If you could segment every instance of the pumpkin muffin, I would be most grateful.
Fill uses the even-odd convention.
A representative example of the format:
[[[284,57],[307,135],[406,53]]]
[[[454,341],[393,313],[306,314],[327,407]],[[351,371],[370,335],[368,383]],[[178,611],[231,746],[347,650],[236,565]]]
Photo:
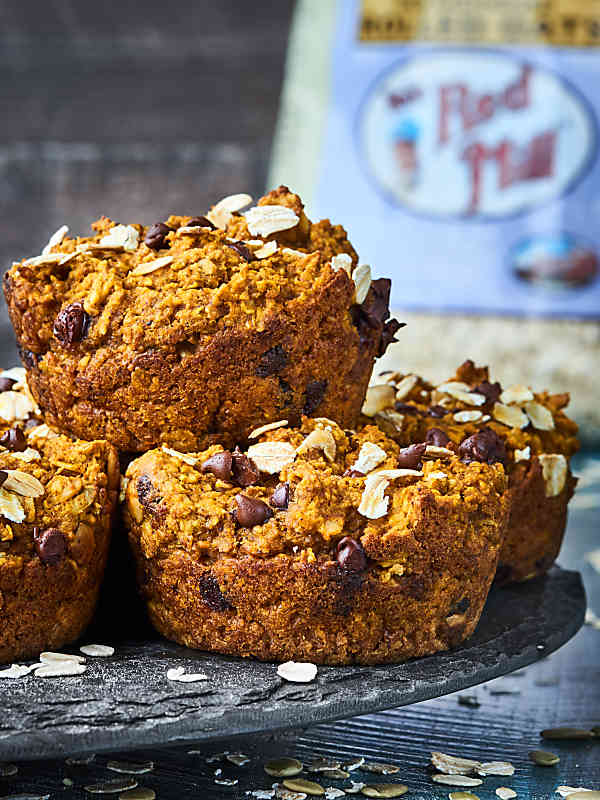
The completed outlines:
[[[506,474],[500,463],[464,462],[450,449],[422,444],[403,449],[374,425],[355,432],[343,430],[332,420],[304,418],[300,428],[288,427],[286,421],[266,425],[253,432],[247,452],[213,446],[199,453],[183,454],[165,447],[147,452],[129,465],[125,480],[125,519],[138,569],[139,584],[153,623],[161,634],[188,647],[268,660],[305,660],[322,664],[371,664],[395,662],[448,649],[468,638],[476,627],[494,575],[505,532],[508,511]]]
[[[452,379],[436,387],[415,375],[388,373],[380,375],[380,383],[369,388],[363,410],[363,418],[368,425],[374,421],[402,446],[425,440],[441,446],[456,445],[463,459],[485,461],[492,450],[494,459],[503,463],[508,473],[511,508],[507,536],[501,553],[497,576],[498,583],[528,580],[546,572],[558,556],[566,525],[568,504],[577,483],[570,470],[570,457],[578,450],[577,425],[563,412],[569,401],[569,394],[534,393],[528,386],[518,385],[503,389],[498,382],[490,383],[488,367],[476,367],[470,359],[461,365]],[[482,449],[472,439],[476,433],[480,440],[483,432],[489,445]]]
[[[49,424],[83,439],[105,438],[123,451],[141,452],[164,443],[183,451],[199,450],[218,443],[230,448],[262,422],[286,417],[298,425],[301,415],[329,415],[345,427],[356,424],[375,358],[383,353],[400,324],[388,319],[389,279],[371,280],[369,266],[360,265],[343,228],[326,220],[314,224],[305,216],[301,199],[282,186],[241,214],[252,201],[248,195],[227,196],[202,217],[174,216],[150,226],[117,224],[104,217],[93,225],[95,236],[70,239],[65,226],[55,233],[41,255],[13,265],[4,277],[4,290],[31,389]]]
[[[116,498],[119,476],[118,457],[113,447],[104,441],[77,441],[53,431],[36,416],[38,410],[27,392],[23,368],[0,372],[0,662],[36,657],[42,650],[59,648],[77,638],[89,622],[94,610],[109,547],[111,518]]]

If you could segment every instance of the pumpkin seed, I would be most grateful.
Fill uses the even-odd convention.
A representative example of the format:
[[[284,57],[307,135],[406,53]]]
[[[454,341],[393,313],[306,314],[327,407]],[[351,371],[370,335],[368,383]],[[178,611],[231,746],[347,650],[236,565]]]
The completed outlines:
[[[559,740],[564,739],[583,739],[592,738],[594,735],[591,730],[572,727],[558,727],[551,729],[546,729],[541,732],[541,736],[546,739],[555,739]]]
[[[84,786],[84,790],[93,794],[117,794],[137,787],[138,783],[135,779],[116,779],[109,781],[103,782]]]
[[[326,778],[333,780],[341,780],[346,779],[350,777],[350,773],[344,770],[340,769],[331,769],[329,770],[323,770],[321,774]]]
[[[467,791],[460,791],[456,792],[450,792],[448,796],[450,800],[480,800],[479,796],[474,794]]]
[[[107,769],[115,772],[129,774],[141,774],[149,772],[154,769],[154,763],[151,761],[139,763],[134,763],[122,762],[111,760],[106,765]]]
[[[307,763],[306,768],[308,772],[322,772],[339,769],[341,768],[341,762],[336,760],[328,759],[322,757],[318,757]]]
[[[142,787],[138,787],[124,792],[119,795],[119,800],[155,800],[156,794],[153,789]]]
[[[578,791],[574,793],[568,795],[569,800],[600,800],[600,790],[587,790],[585,791]]]
[[[581,787],[572,787],[564,785],[560,785],[556,788],[555,792],[565,798],[577,792],[582,793],[592,791]]]
[[[283,757],[285,758],[274,759],[269,761],[264,764],[264,769],[267,774],[276,777],[293,777],[301,773],[303,768],[303,763],[296,759]]]
[[[559,756],[547,751],[535,750],[529,752],[529,758],[536,764],[540,766],[552,766],[558,764],[560,760]]]
[[[326,800],[336,800],[341,797],[345,796],[345,792],[343,790],[333,787],[328,787],[325,791],[325,796]]]
[[[381,783],[379,784],[373,784],[365,786],[362,790],[362,794],[368,797],[379,798],[395,798],[403,795],[408,791],[408,787],[405,785],[397,783]]]
[[[453,786],[472,787],[481,785],[484,782],[478,778],[474,778],[463,775],[452,775],[436,774],[431,777],[434,782]]]
[[[320,784],[306,779],[298,778],[288,778],[283,781],[283,785],[287,788],[293,791],[306,793],[306,794],[314,796],[321,796],[325,794],[325,789]]]
[[[368,762],[370,763],[365,763],[361,766],[361,770],[367,772],[375,774],[388,775],[395,774],[400,771],[400,767],[395,765],[375,762]]]
[[[502,800],[512,800],[517,797],[517,793],[513,789],[506,787],[498,787],[496,790],[496,795]]]

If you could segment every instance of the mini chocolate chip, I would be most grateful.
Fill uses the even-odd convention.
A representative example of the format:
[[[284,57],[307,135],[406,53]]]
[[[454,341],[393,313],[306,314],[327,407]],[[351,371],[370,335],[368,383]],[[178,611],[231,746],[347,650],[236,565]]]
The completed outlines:
[[[325,380],[316,380],[308,383],[305,390],[305,400],[302,412],[304,415],[309,416],[314,413],[324,398],[327,388],[328,382]]]
[[[287,365],[288,359],[287,353],[281,345],[276,345],[261,355],[260,362],[254,373],[260,377],[266,377],[278,373]]]
[[[18,382],[14,380],[6,377],[0,377],[0,393],[11,390],[13,386]]]
[[[201,466],[202,472],[209,472],[213,474],[218,478],[225,481],[231,478],[233,461],[231,453],[228,451],[224,451],[215,454],[206,460]]]
[[[8,474],[5,470],[0,470],[0,488],[8,478]]]
[[[428,415],[434,418],[441,418],[445,416],[450,412],[442,406],[438,405],[432,405],[428,411]]]
[[[289,482],[286,482],[282,484],[278,484],[270,498],[271,505],[279,509],[284,510],[288,509],[290,489]]]
[[[470,600],[468,597],[464,597],[452,605],[447,615],[447,616],[451,616],[457,614],[463,614],[467,611],[470,606]]]
[[[394,405],[395,410],[403,414],[413,416],[418,416],[420,413],[419,409],[412,405],[398,401]]]
[[[475,461],[490,464],[498,462],[506,464],[507,453],[504,442],[491,428],[485,427],[464,440],[459,447],[459,453],[462,461],[467,464]]]
[[[36,367],[41,356],[27,349],[19,348],[20,357],[22,361],[26,367],[32,369]]]
[[[384,355],[389,345],[397,341],[395,334],[402,328],[406,326],[406,323],[401,323],[394,318],[384,323],[377,355],[379,357]]]
[[[216,226],[205,216],[197,216],[192,218],[186,223],[186,227],[206,227],[212,230],[217,230]]]
[[[484,395],[488,404],[494,404],[498,401],[502,392],[502,388],[499,382],[491,383],[488,381],[483,381],[472,390],[475,392]]]
[[[66,552],[66,540],[60,529],[52,528],[42,531],[38,528],[34,528],[33,534],[35,550],[41,561],[47,565],[56,565],[61,561]]]
[[[343,473],[343,477],[364,477],[365,473],[361,472],[361,471],[349,468]]]
[[[137,491],[138,499],[141,505],[145,507],[149,507],[157,502],[156,490],[148,475],[143,475],[138,478],[136,487]]]
[[[232,249],[236,252],[245,260],[249,262],[256,260],[251,250],[242,242],[237,241],[230,243],[226,243],[226,246]]]
[[[427,432],[426,439],[426,443],[434,446],[441,447],[445,447],[450,441],[450,439],[444,431],[438,428],[433,427]]]
[[[367,566],[367,559],[363,548],[359,541],[347,536],[340,540],[336,549],[336,558],[339,566],[344,570],[348,572],[361,572],[365,570]]]
[[[0,437],[0,445],[11,451],[18,452],[22,452],[26,450],[28,445],[27,440],[21,428],[17,426],[6,431]]]
[[[399,451],[397,459],[397,467],[403,469],[418,469],[423,455],[424,455],[427,446],[424,442],[419,444],[413,444]]]
[[[85,311],[81,302],[74,302],[63,309],[56,318],[53,328],[53,335],[64,345],[69,345],[81,341],[86,334],[89,325],[90,317]]]
[[[259,479],[260,473],[255,463],[236,447],[232,455],[232,473],[235,481],[240,487],[245,488],[256,483]]]
[[[221,612],[233,608],[232,604],[227,600],[221,591],[217,580],[212,573],[206,571],[198,580],[199,589],[202,599],[208,607],[215,611]]]
[[[263,524],[273,516],[273,511],[268,505],[258,498],[249,497],[243,494],[237,494],[234,499],[237,506],[233,513],[234,518],[239,525],[243,527],[250,527]]]
[[[144,239],[144,243],[150,248],[154,250],[159,250],[167,246],[165,241],[167,235],[171,232],[171,228],[162,222],[156,222],[148,230]]]

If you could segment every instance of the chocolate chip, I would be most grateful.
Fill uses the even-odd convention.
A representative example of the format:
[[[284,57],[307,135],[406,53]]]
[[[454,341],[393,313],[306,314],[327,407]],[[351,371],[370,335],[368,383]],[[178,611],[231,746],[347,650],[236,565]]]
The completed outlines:
[[[158,493],[149,476],[147,475],[143,475],[138,478],[136,486],[139,503],[152,513],[156,513],[162,498]]]
[[[255,374],[260,377],[266,377],[278,373],[287,365],[288,359],[287,353],[281,345],[276,345],[261,355],[259,366],[255,369]]]
[[[451,616],[457,614],[463,614],[467,611],[470,606],[470,599],[467,597],[463,597],[458,601],[453,604],[447,615],[447,616]]]
[[[8,478],[8,474],[5,470],[0,470],[0,488]]]
[[[424,454],[427,446],[424,442],[419,444],[413,444],[400,450],[397,459],[397,467],[403,469],[412,469],[416,470],[419,468],[422,457]]]
[[[259,479],[260,473],[255,463],[236,447],[232,455],[232,465],[231,469],[235,481],[240,487],[245,488],[256,483]]]
[[[485,427],[480,430],[463,441],[459,447],[459,453],[462,461],[467,464],[475,461],[490,464],[498,462],[506,464],[507,453],[504,441],[490,428]]]
[[[69,345],[81,341],[86,334],[89,325],[90,317],[85,311],[81,302],[74,302],[66,307],[58,314],[53,327],[53,335],[64,345]]]
[[[328,383],[326,380],[316,380],[308,383],[305,390],[305,398],[302,413],[307,416],[309,416],[314,413],[322,401],[326,392]]]
[[[420,413],[419,409],[412,405],[397,401],[394,406],[395,410],[403,414],[413,416],[418,416]]]
[[[28,445],[27,440],[21,428],[19,427],[14,427],[4,432],[0,438],[0,445],[13,452],[22,452],[26,450]]]
[[[35,550],[41,561],[47,565],[56,565],[61,561],[66,552],[66,539],[59,529],[52,528],[42,531],[38,528],[34,528],[33,534]]]
[[[197,216],[192,218],[186,223],[186,227],[204,227],[208,228],[212,230],[217,230],[216,226],[205,216]]]
[[[234,499],[237,506],[233,513],[234,518],[239,525],[243,527],[250,527],[263,524],[274,515],[271,508],[260,499],[251,497],[241,494],[237,494]]]
[[[32,351],[23,348],[19,348],[20,357],[23,363],[27,368],[32,369],[37,367],[40,356]]]
[[[167,246],[165,241],[167,235],[171,232],[171,228],[162,222],[156,222],[148,230],[144,239],[146,246],[154,250],[159,250]]]
[[[221,591],[217,580],[212,573],[206,571],[198,580],[200,594],[202,599],[208,607],[215,611],[221,612],[233,608],[232,604],[227,600]]]
[[[384,355],[389,345],[397,341],[395,335],[401,328],[405,327],[406,323],[399,323],[396,319],[392,319],[384,323],[377,355],[379,357]]]
[[[428,411],[428,415],[434,418],[441,418],[450,412],[443,407],[439,405],[432,405]]]
[[[395,333],[405,325],[394,319],[387,321],[390,315],[389,302],[391,283],[389,279],[381,278],[371,282],[371,290],[361,306],[353,306],[351,310],[354,324],[358,329],[362,345],[369,339],[368,329],[375,330],[381,327],[381,333],[377,355],[382,356],[390,343],[396,341]]]
[[[206,460],[201,466],[202,472],[209,472],[213,474],[218,478],[225,481],[231,478],[233,461],[232,454],[228,451],[224,451],[215,454]]]
[[[339,566],[344,570],[348,572],[361,572],[365,570],[367,566],[367,559],[362,545],[357,541],[350,537],[344,537],[338,544],[336,550],[336,558]]]
[[[4,377],[0,378],[0,379],[0,393],[11,390],[13,386],[17,383],[17,381]]]
[[[278,484],[270,498],[271,505],[278,509],[285,510],[288,508],[290,490],[289,481],[282,484]]]
[[[236,241],[238,242],[226,243],[226,246],[232,249],[236,252],[245,260],[249,262],[256,260],[251,250],[242,242]]]
[[[361,471],[349,468],[343,473],[343,477],[364,477],[365,473],[361,472]]]
[[[499,399],[502,392],[502,388],[499,382],[491,383],[488,381],[484,381],[474,388],[474,392],[484,395],[488,404],[495,404]]]
[[[430,429],[427,433],[426,438],[426,443],[434,446],[441,447],[445,447],[450,441],[450,439],[444,431],[435,427]]]

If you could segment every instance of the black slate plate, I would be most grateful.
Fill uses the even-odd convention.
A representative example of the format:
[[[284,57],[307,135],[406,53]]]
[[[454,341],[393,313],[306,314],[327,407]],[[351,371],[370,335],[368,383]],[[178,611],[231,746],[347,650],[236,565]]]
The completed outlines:
[[[321,667],[313,684],[290,684],[277,677],[275,665],[190,651],[160,639],[149,632],[132,596],[126,603],[120,594],[117,607],[109,596],[115,580],[106,581],[109,594],[102,603],[99,618],[85,640],[115,644],[117,653],[109,659],[90,659],[86,674],[77,677],[42,679],[31,676],[1,682],[0,760],[45,758],[84,752],[112,751],[193,740],[198,741],[293,728],[417,702],[472,686],[535,662],[564,644],[582,626],[587,602],[579,574],[554,568],[546,577],[515,587],[492,590],[476,633],[465,645],[453,651],[394,666],[372,667]],[[167,681],[166,669],[176,666],[209,675],[209,681],[185,684]],[[125,628],[139,636],[119,639]],[[131,627],[132,618],[137,618],[136,627]]]

